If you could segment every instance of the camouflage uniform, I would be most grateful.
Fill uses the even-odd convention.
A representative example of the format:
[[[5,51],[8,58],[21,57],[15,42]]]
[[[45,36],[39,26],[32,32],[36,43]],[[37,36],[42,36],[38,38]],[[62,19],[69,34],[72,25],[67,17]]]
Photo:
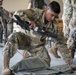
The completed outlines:
[[[69,35],[70,30],[75,27],[76,27],[76,0],[63,0],[64,7],[63,8],[63,29],[64,35],[68,40],[70,38]],[[74,48],[70,48],[74,50],[71,50],[72,57],[74,58],[74,54],[75,50]],[[71,45],[71,44],[70,43],[70,45]]]
[[[9,64],[10,58],[14,56],[14,55],[17,51],[17,48],[22,49],[24,49],[24,53],[26,49],[28,51],[30,52],[32,56],[37,57],[39,57],[46,61],[49,66],[50,64],[50,58],[46,49],[44,46],[45,46],[46,40],[45,40],[47,36],[41,35],[37,34],[39,33],[33,33],[35,32],[32,33],[28,31],[24,31],[26,32],[26,34],[19,32],[11,34],[8,38],[8,40],[5,46],[4,51],[4,58],[3,65],[3,69],[9,68]],[[46,28],[46,30],[50,31],[48,32],[54,32],[52,33],[58,34],[59,37],[57,39],[53,39],[56,43],[58,45],[56,45],[59,49],[65,61],[71,60],[71,56],[68,49],[67,49],[66,45],[65,40],[62,34],[64,34],[59,30],[58,29],[57,23],[56,21],[48,22],[49,23],[45,24],[45,19],[44,21],[45,16],[45,12],[46,11],[42,10],[37,9],[37,10],[30,9],[25,11],[24,12],[23,20],[25,21],[29,21],[30,20],[35,22],[38,27],[42,27],[42,26]],[[26,58],[26,56],[23,57]],[[24,54],[26,54],[25,52]]]
[[[76,27],[72,29],[71,29],[67,43],[67,45],[69,49],[76,48],[76,43],[75,45],[76,41]]]
[[[6,44],[7,38],[9,35],[11,33],[13,32],[13,25],[12,18],[9,17],[9,12],[5,10],[1,5],[0,8],[0,16],[2,17],[3,25],[4,33],[4,37],[5,41],[4,41]],[[8,29],[9,26],[10,29]],[[9,34],[8,34],[8,33],[9,33]]]
[[[71,30],[72,27],[73,29],[73,23],[71,22],[75,20],[76,22],[76,0],[63,0],[63,29],[64,35],[67,39],[69,35],[69,31]],[[72,25],[71,26],[71,24],[72,24]]]
[[[11,18],[7,24],[7,38],[13,31],[13,20]]]
[[[67,41],[67,45],[68,49],[71,49],[72,58],[74,58],[76,46],[76,26],[74,29],[73,27],[70,31],[69,37]]]
[[[32,4],[32,7],[31,8],[39,8],[39,9],[46,9],[47,4],[45,2],[46,2],[45,0],[29,0],[29,3],[31,3]],[[60,57],[57,52],[58,50],[57,49],[56,50],[55,49],[53,49],[54,47],[53,46],[55,43],[53,43],[53,45],[52,44],[53,41],[50,40],[51,37],[47,37],[46,41],[48,42],[46,43],[46,48],[47,46],[49,47],[47,48],[57,58],[60,58]],[[51,2],[48,0],[49,3]],[[52,47],[53,47],[53,48]],[[48,48],[49,48],[49,49]]]

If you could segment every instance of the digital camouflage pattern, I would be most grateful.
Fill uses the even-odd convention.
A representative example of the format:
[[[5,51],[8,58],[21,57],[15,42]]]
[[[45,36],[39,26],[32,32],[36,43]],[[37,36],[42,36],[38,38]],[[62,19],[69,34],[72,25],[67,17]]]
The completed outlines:
[[[13,25],[12,18],[9,17],[9,12],[6,10],[1,6],[0,7],[0,17],[2,17],[3,27],[4,33],[4,37],[5,41],[4,42],[8,41],[7,40],[7,38],[10,34],[11,33],[13,32]]]
[[[67,45],[69,49],[76,49],[76,27],[74,28],[72,28],[70,32],[69,37],[67,41]]]
[[[69,31],[71,30],[72,27],[73,29],[73,23],[71,23],[75,20],[76,22],[76,0],[63,0],[63,18],[62,16],[63,20],[63,29],[64,35],[67,39],[69,35]],[[76,25],[75,24],[75,26],[76,26]]]
[[[67,38],[69,40],[70,44],[68,44],[68,47],[73,47],[70,45],[75,45],[73,43],[74,39],[73,41],[72,38],[68,35],[70,35],[70,31],[75,27],[76,27],[76,0],[63,0],[63,30],[65,38]],[[75,48],[69,48],[72,49],[71,52],[71,54],[74,56],[72,56],[74,59]],[[70,40],[70,38],[71,38],[71,39]]]

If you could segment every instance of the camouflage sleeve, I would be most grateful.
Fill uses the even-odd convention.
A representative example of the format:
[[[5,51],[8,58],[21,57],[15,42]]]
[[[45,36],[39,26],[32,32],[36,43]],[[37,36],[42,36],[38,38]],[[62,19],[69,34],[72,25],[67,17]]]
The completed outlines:
[[[70,61],[71,62],[72,61],[72,57],[71,50],[67,48],[67,45],[65,44],[59,44],[60,47],[58,47],[60,54],[61,52],[62,58],[63,58],[65,62]]]
[[[31,20],[29,21],[33,21],[37,18],[35,18],[36,13],[34,9],[27,9],[23,11],[23,20],[26,21]]]
[[[42,20],[41,16],[43,15],[43,10],[37,9],[28,9],[24,11],[24,16],[23,17],[24,21],[32,21],[37,25],[35,26],[39,26],[37,27],[41,26],[42,22],[41,24],[41,18]]]
[[[65,62],[70,61],[71,63],[72,58],[71,53],[71,49],[70,51],[67,47],[66,41],[67,42],[63,35],[63,33],[59,28],[58,30],[58,34],[57,45],[58,49],[60,52],[62,56],[65,61]]]

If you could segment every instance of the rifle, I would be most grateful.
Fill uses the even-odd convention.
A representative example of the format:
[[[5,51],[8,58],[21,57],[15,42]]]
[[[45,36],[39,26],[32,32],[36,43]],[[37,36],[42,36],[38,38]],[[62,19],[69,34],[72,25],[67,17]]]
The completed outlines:
[[[39,34],[49,36],[55,38],[59,37],[58,36],[58,35],[51,32],[46,31],[45,28],[45,27],[40,28],[38,27],[37,26],[37,30],[32,29],[34,30],[33,31]],[[17,20],[14,20],[14,22],[18,24],[20,26],[22,26],[20,27],[26,30],[30,31],[30,27],[29,29],[30,24],[28,22],[24,21],[22,21],[18,15],[14,15]]]

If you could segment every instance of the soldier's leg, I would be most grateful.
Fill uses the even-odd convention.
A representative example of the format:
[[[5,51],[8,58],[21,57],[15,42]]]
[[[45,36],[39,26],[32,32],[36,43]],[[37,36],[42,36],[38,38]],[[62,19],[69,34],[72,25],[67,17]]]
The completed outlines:
[[[52,41],[50,51],[56,58],[60,58],[60,56],[58,54],[58,48],[57,48],[55,43],[53,42]]]
[[[58,52],[58,49],[52,48],[50,48],[50,52],[55,56],[53,57],[60,58],[61,58],[58,54],[57,50]]]
[[[71,66],[70,67],[72,60],[71,50],[67,48],[67,45],[63,43],[59,43],[61,44],[57,44],[57,48],[58,47],[61,54],[64,60],[67,64],[67,66],[68,64],[70,68]]]
[[[28,50],[29,47],[30,49],[30,45],[31,41],[29,37],[30,36],[25,35],[24,33],[18,32],[16,33],[12,33],[8,38],[8,40],[6,44],[4,49],[4,53],[3,66],[3,74],[9,74],[10,73],[9,66],[10,58],[14,56],[14,55],[17,51],[17,49],[24,49]],[[7,59],[8,59],[8,60],[7,61]],[[9,71],[8,72],[8,70],[9,70]]]
[[[70,29],[69,28],[69,22],[71,22],[65,19],[64,21],[63,19],[63,29],[64,37],[67,38],[68,38]]]
[[[75,38],[73,37],[76,36],[72,34],[76,33],[71,30],[69,36],[68,41],[67,39],[67,44],[68,50],[69,48],[72,56],[72,60],[74,58],[76,46]]]
[[[63,18],[62,16],[63,20],[63,31],[65,38],[68,38],[69,32],[69,23],[72,17],[72,12],[73,8],[72,10],[71,0],[66,0],[64,1],[63,2]]]
[[[58,49],[54,47],[56,47],[56,46],[54,42],[54,40],[52,43],[51,37],[47,37],[46,39],[46,43],[47,45],[46,46],[47,50],[51,50],[49,51],[55,56],[53,57],[60,58],[60,56],[58,54]]]
[[[11,74],[10,67],[9,69],[10,58],[14,56],[14,55],[17,51],[17,43],[14,36],[11,34],[9,37],[9,38],[6,44],[5,45],[3,53],[4,52],[3,58],[3,62],[2,71],[3,75],[7,75]]]
[[[76,17],[74,18],[75,17],[71,18],[69,25],[70,30],[74,28],[75,26],[76,28]]]

